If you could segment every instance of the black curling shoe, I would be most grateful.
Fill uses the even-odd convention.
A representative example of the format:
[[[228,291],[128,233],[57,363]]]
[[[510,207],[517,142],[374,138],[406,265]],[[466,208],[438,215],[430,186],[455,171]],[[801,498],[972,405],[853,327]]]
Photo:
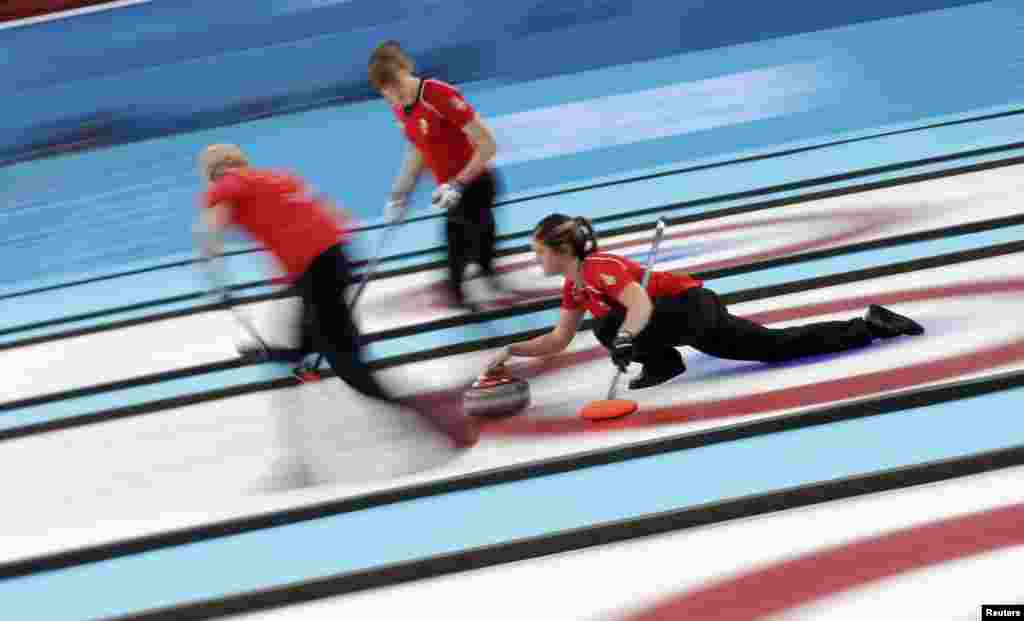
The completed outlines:
[[[890,338],[903,335],[917,336],[924,333],[924,329],[920,324],[905,316],[896,313],[879,305],[870,305],[864,317],[873,335],[878,338]]]

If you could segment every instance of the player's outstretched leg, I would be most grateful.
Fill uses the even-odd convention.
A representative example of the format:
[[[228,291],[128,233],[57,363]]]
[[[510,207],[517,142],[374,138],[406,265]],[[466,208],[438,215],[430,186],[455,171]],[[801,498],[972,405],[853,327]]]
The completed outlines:
[[[863,316],[843,321],[821,321],[780,328],[770,328],[729,313],[713,292],[701,292],[701,303],[708,308],[706,328],[698,333],[695,348],[720,358],[768,362],[784,362],[804,357],[838,353],[868,346],[876,339],[886,339],[904,335],[921,335],[924,330],[917,322],[877,305],[872,305]]]

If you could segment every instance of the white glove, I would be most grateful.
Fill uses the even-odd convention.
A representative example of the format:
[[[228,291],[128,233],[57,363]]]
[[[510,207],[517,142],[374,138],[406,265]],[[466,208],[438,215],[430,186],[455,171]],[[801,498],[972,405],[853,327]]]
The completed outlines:
[[[456,182],[449,182],[438,187],[434,192],[432,196],[432,204],[436,207],[443,210],[448,210],[456,206],[461,199],[464,189],[463,185]]]
[[[404,220],[407,212],[407,198],[403,196],[399,198],[393,198],[387,202],[384,212],[385,219],[388,223],[392,224],[400,222]]]

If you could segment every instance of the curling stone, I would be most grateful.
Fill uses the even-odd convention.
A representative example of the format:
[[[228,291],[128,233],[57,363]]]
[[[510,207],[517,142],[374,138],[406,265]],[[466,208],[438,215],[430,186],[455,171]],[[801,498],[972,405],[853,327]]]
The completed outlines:
[[[518,413],[527,407],[530,401],[529,386],[525,380],[520,379],[504,374],[482,376],[463,394],[463,410],[468,415],[482,417],[494,417],[507,416]]]

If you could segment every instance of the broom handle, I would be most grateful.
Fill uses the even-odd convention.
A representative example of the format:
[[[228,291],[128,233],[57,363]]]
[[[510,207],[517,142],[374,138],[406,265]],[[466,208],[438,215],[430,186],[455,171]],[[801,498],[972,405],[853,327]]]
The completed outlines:
[[[212,287],[220,298],[224,305],[228,307],[236,321],[255,341],[265,354],[269,355],[269,347],[252,324],[241,312],[236,306],[227,284],[227,280],[219,265],[214,263],[218,258],[206,256],[201,261],[202,270]]]
[[[662,239],[666,225],[663,218],[659,218],[657,222],[656,228],[653,241],[646,268],[642,280],[641,286],[645,289],[648,285],[652,269],[660,243]]]
[[[652,269],[657,253],[666,225],[663,218],[659,218],[657,222],[651,249],[642,279],[641,286],[645,291],[649,282]],[[615,398],[620,377],[623,372],[621,368],[616,367],[616,371],[608,391],[607,400],[612,400]]]

